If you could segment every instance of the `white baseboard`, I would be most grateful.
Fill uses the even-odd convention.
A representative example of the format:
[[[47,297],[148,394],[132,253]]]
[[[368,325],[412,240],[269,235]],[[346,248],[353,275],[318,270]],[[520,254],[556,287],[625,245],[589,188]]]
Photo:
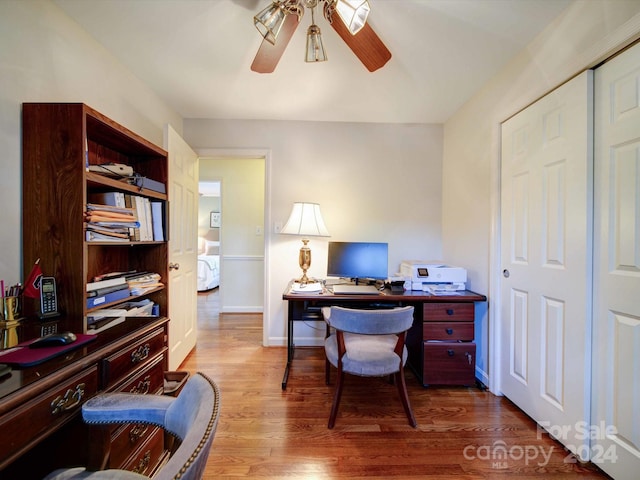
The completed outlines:
[[[255,307],[247,306],[229,306],[223,307],[220,311],[220,313],[263,313],[263,306],[253,306]]]

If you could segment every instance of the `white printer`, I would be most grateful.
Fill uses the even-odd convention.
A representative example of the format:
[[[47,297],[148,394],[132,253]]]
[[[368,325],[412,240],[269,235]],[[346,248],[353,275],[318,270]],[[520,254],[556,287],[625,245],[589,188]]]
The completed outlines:
[[[435,292],[465,290],[465,284],[467,280],[467,273],[465,268],[450,266],[441,263],[430,261],[410,260],[406,260],[401,263],[400,272],[402,276],[409,280],[412,290],[430,291]]]

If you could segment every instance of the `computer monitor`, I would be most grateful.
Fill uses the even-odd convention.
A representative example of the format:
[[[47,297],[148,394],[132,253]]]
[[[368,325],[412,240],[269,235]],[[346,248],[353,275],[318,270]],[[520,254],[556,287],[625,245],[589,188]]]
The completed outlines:
[[[328,242],[328,259],[327,276],[334,277],[342,277],[352,279],[358,283],[359,280],[366,279],[386,279],[388,275],[388,243],[357,242]]]

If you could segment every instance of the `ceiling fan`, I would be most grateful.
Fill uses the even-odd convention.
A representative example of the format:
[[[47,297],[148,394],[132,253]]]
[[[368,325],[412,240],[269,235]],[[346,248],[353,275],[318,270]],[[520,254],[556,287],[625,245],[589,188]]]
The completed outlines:
[[[272,73],[276,67],[304,14],[305,7],[311,10],[312,23],[307,30],[307,39],[306,62],[324,61],[327,59],[322,42],[320,28],[315,24],[314,11],[317,6],[322,5],[324,17],[352,51],[371,73],[384,66],[391,57],[391,53],[373,30],[367,21],[370,8],[368,0],[272,0],[271,4],[254,16],[254,24],[264,38],[251,66],[251,70],[260,73]]]

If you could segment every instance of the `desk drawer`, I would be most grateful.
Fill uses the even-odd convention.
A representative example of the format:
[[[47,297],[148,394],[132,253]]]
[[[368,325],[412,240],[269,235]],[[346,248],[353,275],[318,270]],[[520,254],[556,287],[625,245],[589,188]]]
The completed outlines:
[[[155,427],[150,427],[151,432],[147,440],[128,460],[123,469],[137,473],[146,476],[151,476],[165,455],[164,444],[164,432],[161,428]]]
[[[60,383],[58,387],[36,397],[17,408],[12,415],[5,415],[0,424],[0,451],[3,458],[7,458],[29,445],[36,443],[65,423],[80,411],[81,405],[89,398],[95,396],[98,386],[98,378],[97,367],[94,366],[85,370],[71,378]]]
[[[424,340],[466,341],[473,341],[474,337],[474,324],[470,322],[423,322],[423,336]]]
[[[116,390],[127,393],[142,394],[155,394],[163,392],[164,382],[164,371],[163,367],[164,355],[158,355],[153,359],[149,365],[137,372],[125,383],[120,387]]]
[[[472,342],[424,342],[423,346],[424,350],[423,357],[423,384],[464,385],[473,385],[475,382],[475,361],[476,345]]]
[[[113,428],[112,435],[111,453],[109,464],[110,468],[122,468],[130,454],[145,443],[154,430],[153,426],[141,424],[125,424]],[[159,356],[147,367],[139,372],[121,387],[117,391],[126,393],[145,394],[156,394],[162,391],[164,382],[163,357]]]
[[[103,361],[103,373],[104,389],[108,390],[125,378],[132,372],[146,363],[151,359],[163,351],[165,343],[164,340],[164,329],[158,329],[147,336],[127,347],[123,351],[113,355]]]
[[[425,303],[423,306],[423,319],[425,322],[434,321],[445,321],[449,322],[462,321],[469,321],[473,322],[474,318],[474,303],[458,303],[452,302],[450,303]]]

